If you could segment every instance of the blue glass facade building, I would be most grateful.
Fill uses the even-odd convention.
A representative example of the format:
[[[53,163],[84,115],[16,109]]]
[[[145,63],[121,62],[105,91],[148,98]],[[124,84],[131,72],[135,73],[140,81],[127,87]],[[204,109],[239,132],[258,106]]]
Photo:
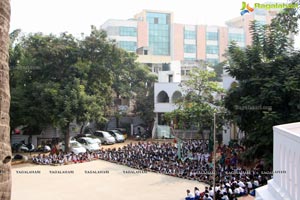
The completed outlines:
[[[148,37],[149,47],[153,55],[158,55],[169,56],[170,54],[170,14],[165,13],[161,13],[147,12],[148,32]]]

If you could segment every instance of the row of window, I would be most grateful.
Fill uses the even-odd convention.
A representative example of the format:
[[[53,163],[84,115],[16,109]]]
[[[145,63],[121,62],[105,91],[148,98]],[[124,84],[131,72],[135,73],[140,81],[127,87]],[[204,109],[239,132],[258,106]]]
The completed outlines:
[[[151,30],[150,32],[149,30],[149,35],[154,36],[162,36],[170,38],[169,37],[169,31],[159,30],[155,31]]]
[[[196,31],[192,31],[186,30],[184,32],[184,39],[192,39],[196,40]]]
[[[184,60],[187,61],[195,61],[196,59],[197,58],[185,57],[184,56]]]
[[[207,32],[206,35],[206,40],[218,41],[219,39],[218,40],[219,36],[218,38],[218,32]]]
[[[169,43],[154,42],[150,42],[152,43],[149,43],[149,45],[151,49],[152,54],[155,55],[170,55],[170,50]]]
[[[135,27],[119,27],[119,35],[122,36],[137,36],[137,31]]]
[[[219,63],[219,59],[215,58],[207,58],[206,61],[211,64],[214,65],[218,64]],[[181,75],[188,75],[189,71],[190,70],[184,70],[186,71],[182,70],[181,73]],[[184,58],[185,61],[194,61],[198,59],[194,58],[191,58],[187,57],[189,58]]]
[[[210,40],[217,41],[219,40],[218,36],[218,32],[206,32],[206,40]],[[184,32],[184,39],[196,39],[196,31],[192,31],[186,30]]]
[[[149,31],[149,35],[152,36],[164,36],[168,38],[169,40],[169,26],[153,26],[155,27],[150,27]],[[137,36],[137,31],[135,27],[120,27],[119,30],[119,35],[122,36]],[[244,42],[245,42],[245,38],[243,34],[235,33],[229,33],[229,41]],[[218,32],[207,32],[206,35],[206,40],[218,41]],[[196,39],[196,35],[195,31],[185,31],[184,34],[184,39]],[[266,23],[262,21],[260,23],[263,25]]]
[[[218,54],[219,52],[219,46],[213,45],[207,45],[206,48],[206,53],[209,54]],[[197,47],[196,49],[196,45],[186,44],[184,46],[184,52],[187,53],[196,53]]]
[[[118,44],[119,47],[127,51],[135,52],[137,48],[137,46],[136,42],[130,41],[119,41]]]
[[[245,42],[245,39],[244,34],[234,33],[229,33],[228,36],[229,38],[229,42],[233,41],[240,42]]]
[[[196,53],[196,45],[186,44],[184,46],[184,52],[187,53]]]
[[[169,31],[169,29],[170,25],[168,24],[149,24],[149,30],[162,30]]]
[[[218,64],[219,62],[219,60],[217,59],[211,58],[207,58],[206,61],[211,64],[214,65]]]
[[[207,45],[206,48],[206,53],[209,54],[218,54],[219,52],[219,47],[215,45]]]

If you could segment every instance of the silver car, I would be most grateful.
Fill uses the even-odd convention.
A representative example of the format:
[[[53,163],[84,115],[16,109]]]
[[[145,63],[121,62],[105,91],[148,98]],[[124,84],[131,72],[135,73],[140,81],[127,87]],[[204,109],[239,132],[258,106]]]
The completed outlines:
[[[86,150],[90,152],[99,150],[100,148],[100,146],[97,141],[91,138],[87,137],[81,137],[77,139],[78,142],[83,145],[84,148],[86,148]]]
[[[125,141],[125,137],[121,134],[120,135],[119,131],[115,130],[109,130],[111,131],[107,131],[116,139],[116,142],[120,143]]]
[[[102,144],[115,144],[116,142],[115,138],[112,135],[105,131],[95,131],[94,135],[98,137],[101,141]]]

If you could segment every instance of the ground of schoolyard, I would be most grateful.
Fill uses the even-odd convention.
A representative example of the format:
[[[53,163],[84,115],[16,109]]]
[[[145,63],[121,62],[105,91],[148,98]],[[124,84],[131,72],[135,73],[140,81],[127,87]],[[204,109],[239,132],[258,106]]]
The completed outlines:
[[[15,165],[12,166],[12,200],[77,200],[85,200],[83,199],[94,200],[106,199],[113,200],[162,200],[166,199],[173,200],[184,200],[187,188],[193,191],[194,187],[198,187],[203,192],[206,184],[195,181],[169,176],[156,173],[137,170],[125,166],[99,160],[77,164],[57,166],[51,166],[37,165],[28,163]],[[113,145],[102,146],[105,148],[118,148],[131,142],[135,143],[137,141],[129,141]],[[159,142],[174,142],[171,140],[167,140]]]

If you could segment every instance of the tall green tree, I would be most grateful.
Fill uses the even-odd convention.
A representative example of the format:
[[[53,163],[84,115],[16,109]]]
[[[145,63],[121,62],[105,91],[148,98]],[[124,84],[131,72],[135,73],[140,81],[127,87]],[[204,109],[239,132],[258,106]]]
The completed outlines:
[[[69,126],[71,122],[82,123],[89,122],[106,123],[107,117],[112,115],[111,109],[113,104],[113,94],[130,97],[137,93],[148,93],[157,77],[151,75],[146,67],[135,62],[136,56],[118,48],[114,42],[108,40],[105,32],[98,30],[94,27],[92,27],[91,33],[79,40],[75,38],[70,34],[64,33],[58,36],[39,33],[31,34],[26,36],[18,37],[19,30],[13,32],[11,36],[15,42],[12,43],[10,51],[12,56],[10,61],[11,65],[12,104],[11,111],[11,126],[16,127],[23,124],[31,134],[38,133],[46,126],[50,124],[61,129],[64,134],[66,145],[68,147],[69,137]]]
[[[227,69],[230,75],[236,78],[238,85],[230,90],[225,99],[225,106],[232,114],[240,129],[245,132],[246,136],[244,143],[247,148],[244,158],[250,160],[257,158],[264,158],[270,161],[272,160],[273,138],[273,131],[272,127],[275,125],[299,121],[300,119],[300,71],[299,52],[293,52],[288,36],[288,32],[282,30],[281,25],[274,22],[270,25],[260,26],[254,22],[251,27],[253,40],[253,44],[244,49],[239,48],[235,44],[231,44],[228,51],[229,55],[228,59],[230,64]]]
[[[180,128],[187,128],[196,127],[200,131],[206,129],[210,129],[213,125],[213,113],[218,112],[224,112],[222,105],[222,101],[221,94],[223,93],[223,89],[219,86],[217,82],[212,81],[216,76],[215,72],[211,72],[209,71],[196,68],[191,71],[189,80],[183,83],[182,87],[183,93],[183,97],[177,100],[178,109],[177,109],[170,113],[166,114],[166,116],[169,120],[173,119],[177,119]]]
[[[15,87],[11,89],[15,94],[12,99],[13,103],[11,115],[13,125],[25,125],[29,127],[37,127],[40,129],[47,125],[52,124],[57,127],[60,127],[64,134],[66,146],[68,148],[69,138],[69,125],[73,122],[81,122],[90,120],[101,121],[105,120],[105,108],[110,102],[110,98],[111,77],[108,71],[103,64],[103,60],[99,59],[95,55],[102,47],[101,45],[107,46],[108,42],[103,38],[101,43],[94,49],[86,48],[70,34],[63,33],[59,36],[49,35],[44,35],[39,33],[30,35],[24,38],[21,43],[23,55],[14,70],[14,76],[12,81],[15,82]],[[103,51],[101,55],[103,59],[105,56]],[[89,58],[85,57],[88,53],[91,57]],[[89,37],[84,40],[88,41]],[[102,40],[99,36],[98,40]]]
[[[135,94],[135,102],[136,106],[135,110],[136,114],[142,118],[148,125],[152,125],[154,118],[154,100],[153,102],[154,96],[154,84],[157,80],[157,76],[153,74],[151,74],[147,66],[140,65],[131,73],[135,76],[134,80],[132,84],[132,89]]]

